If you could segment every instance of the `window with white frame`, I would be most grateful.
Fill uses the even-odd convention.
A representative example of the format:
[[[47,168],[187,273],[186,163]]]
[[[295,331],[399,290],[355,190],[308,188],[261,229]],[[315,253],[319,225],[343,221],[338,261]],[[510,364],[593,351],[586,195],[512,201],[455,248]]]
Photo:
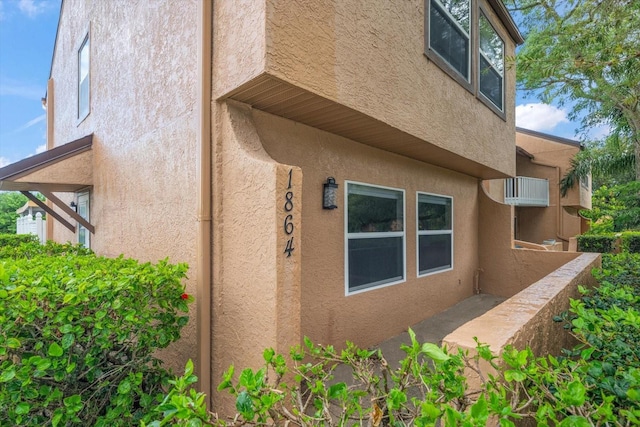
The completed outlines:
[[[451,197],[424,193],[417,193],[417,259],[418,277],[439,272],[453,269],[453,224],[452,213],[453,201]]]
[[[90,44],[89,35],[87,34],[82,43],[78,51],[78,119],[81,120],[89,114],[90,88]]]
[[[489,21],[482,13],[479,20],[479,44],[480,48],[479,63],[479,91],[501,111],[503,111],[504,59],[504,43]]]
[[[471,11],[470,0],[429,0],[428,28],[428,45],[430,50],[436,53],[456,72],[466,81],[470,82]]]
[[[375,287],[391,285],[405,280],[405,259],[404,190],[383,187],[351,182],[347,182],[345,194],[347,208],[345,216],[346,237],[345,241],[346,293],[350,294]]]

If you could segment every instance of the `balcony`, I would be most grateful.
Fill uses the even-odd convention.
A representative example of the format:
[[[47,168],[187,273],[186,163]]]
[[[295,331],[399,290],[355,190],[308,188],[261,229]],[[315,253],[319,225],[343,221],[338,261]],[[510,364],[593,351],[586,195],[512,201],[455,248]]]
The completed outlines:
[[[504,199],[506,204],[517,206],[530,207],[545,207],[549,206],[549,185],[548,180],[544,179],[525,177],[516,177],[514,178],[505,179],[504,184]]]

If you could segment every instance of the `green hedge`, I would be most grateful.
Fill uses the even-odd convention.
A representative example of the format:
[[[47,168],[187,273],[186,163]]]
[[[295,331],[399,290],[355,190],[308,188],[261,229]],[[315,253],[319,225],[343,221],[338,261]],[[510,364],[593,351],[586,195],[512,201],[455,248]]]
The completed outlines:
[[[582,235],[578,236],[578,251],[583,252],[588,252],[611,253],[616,249],[616,243],[617,237],[614,235],[610,235]]]
[[[30,234],[0,234],[0,250],[6,247],[16,247],[22,244],[31,243],[38,243],[38,239],[37,236]]]
[[[166,347],[179,338],[180,330],[188,322],[187,305],[193,298],[184,293],[183,279],[187,269],[185,264],[173,265],[163,260],[156,264],[142,263],[132,259],[99,257],[78,245],[38,244],[30,241],[13,246],[3,246],[0,251],[0,425],[31,426],[136,426],[163,395],[163,387],[170,375],[153,355],[157,349]],[[4,243],[12,239],[2,235]]]
[[[621,238],[622,236],[622,241],[623,251],[631,253],[640,253],[640,232],[634,232],[631,231],[627,232],[623,232]]]

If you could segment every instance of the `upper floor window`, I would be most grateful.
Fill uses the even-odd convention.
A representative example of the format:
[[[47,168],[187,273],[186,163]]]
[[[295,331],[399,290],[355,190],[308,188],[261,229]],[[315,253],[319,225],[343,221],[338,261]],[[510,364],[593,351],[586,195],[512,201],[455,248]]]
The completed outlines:
[[[479,63],[479,91],[487,98],[501,111],[503,110],[504,58],[504,43],[489,21],[482,13],[479,20],[479,44],[480,48]]]
[[[456,81],[472,93],[500,117],[505,118],[504,105],[505,43],[487,13],[487,8],[472,0],[425,0],[425,5],[428,9],[425,32],[425,55]]]
[[[89,35],[87,34],[82,43],[78,51],[78,119],[81,120],[89,114],[89,102],[90,98],[89,94],[90,84],[90,44]]]
[[[347,230],[345,246],[346,260],[346,295],[374,287],[397,283],[405,280],[405,238],[404,215],[404,190],[347,182],[346,197],[346,226]]]
[[[418,276],[421,276],[441,271],[451,270],[453,266],[453,235],[452,202],[451,197],[422,193],[417,193],[417,256]]]
[[[430,4],[429,17],[429,48],[435,52],[466,81],[470,81],[470,0],[429,0]]]

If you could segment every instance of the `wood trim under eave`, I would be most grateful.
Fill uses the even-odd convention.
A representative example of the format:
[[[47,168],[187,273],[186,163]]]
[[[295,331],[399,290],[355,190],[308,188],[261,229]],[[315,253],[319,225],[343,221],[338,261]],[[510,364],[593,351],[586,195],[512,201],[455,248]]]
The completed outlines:
[[[67,221],[61,216],[47,205],[28,191],[22,191],[20,192],[30,200],[37,204],[41,208],[49,215],[50,215],[68,229],[72,232],[76,233],[76,227]]]
[[[91,224],[84,218],[71,208],[65,203],[50,192],[41,190],[38,191],[45,196],[49,200],[50,200],[58,207],[88,230],[91,234],[95,234],[95,227]]]

